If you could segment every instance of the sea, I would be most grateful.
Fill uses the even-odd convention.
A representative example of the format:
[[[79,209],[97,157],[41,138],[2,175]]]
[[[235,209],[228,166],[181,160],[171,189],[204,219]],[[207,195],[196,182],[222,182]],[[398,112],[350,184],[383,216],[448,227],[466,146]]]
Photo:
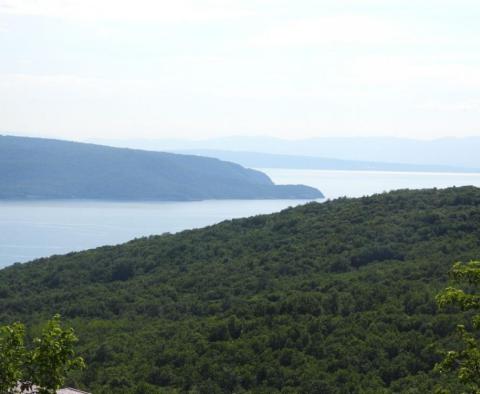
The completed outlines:
[[[190,202],[129,202],[73,200],[57,201],[16,201],[0,202],[0,268],[19,262],[26,262],[37,258],[94,248],[104,245],[113,245],[122,243],[132,239],[156,234],[171,233],[207,226],[226,220],[276,212],[286,208],[310,202],[306,200],[213,200]],[[273,169],[261,169],[268,174],[276,184],[302,184],[318,187],[326,197],[318,202],[341,197],[359,197],[399,189],[444,188],[454,186],[474,185],[480,187],[480,173],[430,173],[408,172],[340,171]]]

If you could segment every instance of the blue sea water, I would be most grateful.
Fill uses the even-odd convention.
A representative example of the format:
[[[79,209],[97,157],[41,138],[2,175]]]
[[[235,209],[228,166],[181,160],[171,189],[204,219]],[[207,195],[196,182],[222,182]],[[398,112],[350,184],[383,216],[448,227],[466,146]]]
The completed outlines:
[[[196,202],[154,202],[144,203],[130,202],[72,201],[0,202],[0,267],[37,258],[107,245],[118,244],[134,238],[167,232],[175,233],[182,230],[201,227],[219,222],[223,220],[279,211],[290,206],[306,203],[306,200],[227,200],[217,201],[211,200]],[[480,174],[399,173],[269,169],[263,169],[277,184],[305,184],[318,187],[329,200],[340,196],[357,197],[397,189],[412,188],[410,189],[471,185],[480,186]]]

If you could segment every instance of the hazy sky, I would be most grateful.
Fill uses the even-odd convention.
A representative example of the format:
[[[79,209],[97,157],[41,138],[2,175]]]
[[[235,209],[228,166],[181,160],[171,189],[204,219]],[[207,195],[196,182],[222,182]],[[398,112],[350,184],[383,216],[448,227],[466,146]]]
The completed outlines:
[[[79,139],[93,138],[200,138],[244,134],[293,138],[330,136],[389,135],[422,138],[480,135],[480,2],[475,0],[86,0],[0,0],[0,131],[20,134]]]

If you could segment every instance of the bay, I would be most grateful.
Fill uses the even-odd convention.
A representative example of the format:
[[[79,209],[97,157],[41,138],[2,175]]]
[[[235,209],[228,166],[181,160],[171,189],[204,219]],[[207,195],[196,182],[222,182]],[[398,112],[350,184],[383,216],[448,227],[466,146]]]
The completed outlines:
[[[105,245],[114,245],[139,237],[202,227],[228,219],[246,217],[259,214],[276,212],[305,202],[305,200],[214,200],[191,202],[141,202],[76,201],[78,200],[61,201],[24,201],[0,202],[0,268],[18,262],[25,262],[36,258],[82,250]]]
[[[276,212],[288,207],[306,203],[306,200],[233,200],[186,202],[142,202],[70,201],[18,201],[0,202],[0,268],[18,262],[25,262],[36,258],[82,250],[105,245],[114,245],[139,237],[201,227],[229,219]],[[428,173],[345,171],[299,170],[281,169],[263,169],[277,184],[305,184],[319,188],[325,195],[326,199],[334,199],[342,196],[357,197],[399,189],[414,189],[471,185],[480,186],[480,174],[448,173]]]
[[[480,187],[480,173],[443,173],[421,172],[392,172],[370,171],[337,171],[315,170],[275,169],[260,169],[270,176],[273,181],[278,184],[306,184],[320,189],[328,200],[340,197],[361,197],[394,190],[405,189],[444,188],[455,186],[464,186],[471,185]]]

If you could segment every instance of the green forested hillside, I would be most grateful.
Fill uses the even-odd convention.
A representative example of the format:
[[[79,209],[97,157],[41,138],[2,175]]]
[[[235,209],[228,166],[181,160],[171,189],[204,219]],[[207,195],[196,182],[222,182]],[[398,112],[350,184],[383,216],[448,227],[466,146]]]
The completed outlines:
[[[454,261],[478,258],[480,254],[480,189],[466,187],[442,190],[400,191],[358,199],[341,199],[321,204],[312,203],[275,214],[225,222],[203,229],[136,240],[120,246],[103,248],[16,265],[0,271],[0,324],[9,323],[19,319],[30,324],[39,324],[58,312],[75,328],[80,339],[79,350],[89,366],[81,375],[71,376],[71,383],[98,393],[144,393],[177,392],[208,393],[391,393],[428,393],[441,386],[461,392],[451,379],[431,372],[434,365],[441,357],[438,351],[455,346],[454,326],[468,317],[453,309],[449,315],[438,311],[433,297],[446,284],[448,271]]]

